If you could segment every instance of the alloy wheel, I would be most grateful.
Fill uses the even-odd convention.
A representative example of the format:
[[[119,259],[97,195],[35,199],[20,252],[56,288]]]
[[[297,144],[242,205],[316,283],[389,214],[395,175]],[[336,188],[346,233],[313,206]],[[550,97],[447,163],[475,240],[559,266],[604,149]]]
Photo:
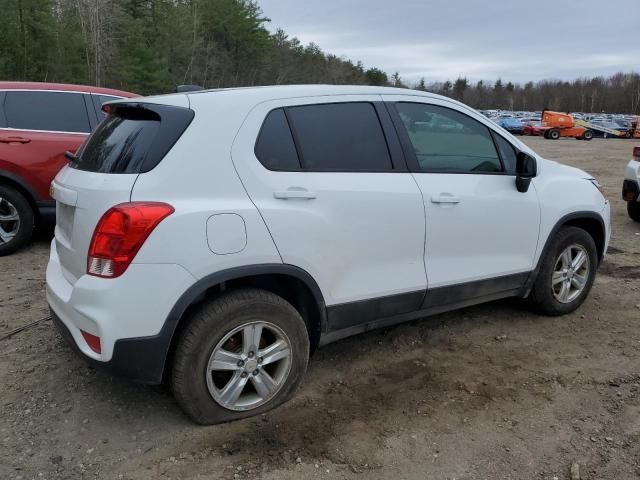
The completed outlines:
[[[582,292],[586,286],[589,279],[590,269],[590,263],[588,254],[586,250],[582,245],[574,244],[565,249],[558,258],[555,265],[552,276],[551,288],[555,299],[562,303],[570,303],[576,299]]]
[[[228,410],[245,411],[259,407],[273,398],[287,380],[291,367],[292,353],[291,344],[285,332],[274,324],[262,321],[257,321],[240,325],[223,337],[213,349],[206,368],[206,381],[209,392],[216,402]]]
[[[0,244],[8,244],[17,234],[20,227],[20,217],[16,207],[5,198],[0,197]]]

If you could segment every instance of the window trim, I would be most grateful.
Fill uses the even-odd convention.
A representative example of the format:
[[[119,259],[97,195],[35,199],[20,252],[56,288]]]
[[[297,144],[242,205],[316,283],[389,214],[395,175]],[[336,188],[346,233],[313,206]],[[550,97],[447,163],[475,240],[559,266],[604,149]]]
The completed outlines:
[[[58,90],[38,89],[6,89],[4,90],[0,90],[0,99],[2,99],[2,103],[0,105],[0,114],[4,120],[6,126],[8,123],[5,112],[5,102],[7,97],[6,94],[10,92],[34,92],[57,93],[63,93],[83,95],[83,104],[85,107],[85,112],[89,126],[89,132],[79,132],[60,130],[47,130],[6,127],[0,126],[0,130],[17,131],[40,133],[67,134],[76,135],[82,135],[86,136],[90,135],[94,127],[91,122],[87,105],[86,96],[89,92]]]
[[[6,125],[6,119],[4,113],[4,101],[6,93],[6,91],[4,91],[0,90],[0,129],[4,129]]]
[[[496,131],[489,126],[460,110],[446,106],[428,102],[413,101],[405,100],[386,100],[385,103],[388,112],[393,122],[402,146],[409,170],[413,173],[442,174],[492,175],[505,176],[515,176],[507,170],[492,133]],[[412,104],[438,107],[456,112],[467,117],[481,125],[487,129],[498,158],[502,168],[502,172],[481,172],[452,170],[427,170],[420,168],[415,151],[407,132],[404,124],[397,109],[398,103],[407,103]],[[514,147],[516,152],[519,150]]]
[[[277,106],[265,113],[259,131],[255,138],[253,150],[254,155],[262,167],[269,171],[278,172],[341,173],[405,173],[409,171],[400,140],[383,101],[361,100],[355,100],[341,101],[337,100],[318,103],[287,105],[286,104]],[[348,169],[340,170],[310,169],[305,166],[304,157],[301,150],[299,137],[294,124],[289,115],[289,109],[300,107],[309,107],[327,105],[348,104],[363,103],[372,105],[376,115],[388,153],[391,168],[386,170],[358,170]],[[279,109],[283,110],[291,133],[298,158],[300,168],[296,170],[270,168],[264,165],[256,153],[256,147],[266,119],[270,113]]]

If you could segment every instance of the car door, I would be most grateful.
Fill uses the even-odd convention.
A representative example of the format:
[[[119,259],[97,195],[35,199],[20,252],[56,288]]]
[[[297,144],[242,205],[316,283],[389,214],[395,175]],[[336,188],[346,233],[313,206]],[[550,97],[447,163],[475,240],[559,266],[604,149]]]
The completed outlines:
[[[343,96],[296,99],[259,104],[249,115],[237,136],[232,149],[233,161],[249,195],[261,213],[284,262],[305,270],[317,281],[329,310],[329,329],[337,330],[378,318],[415,310],[419,308],[425,293],[426,279],[423,261],[425,221],[421,194],[412,176],[401,163],[402,152],[388,115],[378,96]]]
[[[50,91],[8,90],[3,94],[2,107],[4,124],[0,124],[0,167],[21,178],[32,186],[42,200],[49,200],[49,189],[51,181],[58,171],[67,163],[64,152],[77,150],[91,129],[83,93]]]
[[[426,219],[425,263],[430,289],[464,285],[456,290],[449,288],[451,295],[441,297],[444,302],[463,300],[467,297],[488,295],[521,287],[532,268],[538,239],[540,216],[540,209],[534,183],[526,193],[519,193],[515,184],[515,168],[516,152],[511,142],[480,115],[458,104],[444,100],[389,96],[387,105],[401,136],[410,167],[423,195]]]

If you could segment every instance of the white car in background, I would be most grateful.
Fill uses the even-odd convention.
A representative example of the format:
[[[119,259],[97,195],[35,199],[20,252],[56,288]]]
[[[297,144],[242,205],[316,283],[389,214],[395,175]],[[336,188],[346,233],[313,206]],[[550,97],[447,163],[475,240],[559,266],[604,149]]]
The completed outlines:
[[[541,314],[560,315],[574,311],[587,298],[610,238],[610,207],[595,179],[581,170],[544,159],[499,126],[464,104],[431,93],[379,87],[310,85],[227,89],[186,93],[108,103],[109,114],[51,185],[57,204],[57,223],[47,271],[47,296],[54,321],[73,347],[91,362],[143,382],[158,383],[167,377],[179,404],[192,419],[205,425],[260,414],[285,402],[301,384],[311,352],[318,346],[368,330],[505,297],[526,298]]]

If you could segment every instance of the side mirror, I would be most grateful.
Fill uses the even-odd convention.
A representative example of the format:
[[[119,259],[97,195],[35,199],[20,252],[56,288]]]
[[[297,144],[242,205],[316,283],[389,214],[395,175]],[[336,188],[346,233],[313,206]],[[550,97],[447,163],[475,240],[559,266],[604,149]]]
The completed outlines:
[[[536,159],[530,155],[524,152],[519,152],[517,156],[516,169],[516,187],[519,192],[524,193],[528,191],[532,178],[536,176],[537,172],[537,166]]]

